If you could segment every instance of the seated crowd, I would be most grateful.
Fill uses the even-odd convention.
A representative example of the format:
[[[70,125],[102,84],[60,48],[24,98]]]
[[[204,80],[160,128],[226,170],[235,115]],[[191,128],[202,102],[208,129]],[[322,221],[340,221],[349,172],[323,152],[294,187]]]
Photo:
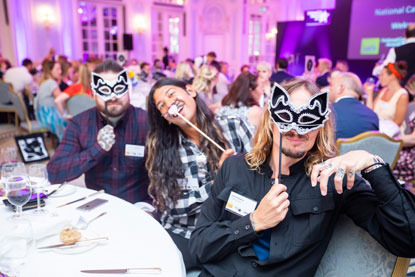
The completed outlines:
[[[38,66],[27,58],[19,68],[10,67],[2,72],[2,81],[11,83],[16,91],[23,96],[29,112],[33,102],[32,116],[59,139],[59,146],[47,165],[50,183],[68,182],[84,174],[86,187],[112,194],[132,203],[142,202],[154,209],[153,215],[164,227],[182,253],[186,268],[201,270],[201,276],[242,276],[314,275],[326,249],[339,216],[344,213],[394,255],[415,258],[415,195],[400,185],[398,178],[410,188],[415,180],[415,111],[407,115],[408,106],[415,93],[415,75],[404,84],[400,82],[406,73],[406,64],[402,62],[388,63],[379,75],[380,89],[372,84],[363,84],[357,75],[349,71],[346,61],[338,61],[334,70],[329,59],[320,59],[313,79],[289,75],[287,59],[280,58],[274,71],[269,63],[261,62],[251,74],[249,66],[242,66],[239,76],[230,76],[227,62],[217,62],[215,53],[178,63],[168,55],[152,63],[131,61],[124,67],[112,60],[91,59],[82,64],[76,61],[70,62],[63,56],[56,57],[53,48],[46,59]],[[335,141],[339,138],[350,138],[367,131],[380,131],[403,141],[404,146],[394,170],[374,153],[359,150],[338,156]],[[66,102],[76,94],[83,94],[94,99],[96,106],[74,116],[67,111]],[[396,132],[389,132],[390,126],[398,128]]]

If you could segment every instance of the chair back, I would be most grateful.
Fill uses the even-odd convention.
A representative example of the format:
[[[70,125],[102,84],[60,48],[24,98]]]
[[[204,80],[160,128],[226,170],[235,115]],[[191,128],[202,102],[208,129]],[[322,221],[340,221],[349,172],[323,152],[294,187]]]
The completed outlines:
[[[405,130],[405,134],[408,134],[412,132],[411,128],[409,128],[409,124],[412,119],[413,121],[413,118],[411,118],[412,114],[415,113],[415,102],[412,102],[408,104],[408,107],[407,112],[405,118],[406,129]]]
[[[395,256],[385,249],[364,230],[354,224],[352,220],[345,216],[341,216],[336,224],[332,238],[316,272],[315,277],[321,277],[334,276],[338,277],[355,276],[406,276],[409,264],[409,259]]]
[[[85,94],[79,93],[81,94],[77,94],[67,100],[67,107],[70,115],[75,116],[80,113],[91,108],[95,107],[96,105],[95,101],[87,95]]]
[[[0,105],[9,105],[11,101],[9,94],[9,90],[11,89],[11,85],[7,83],[0,81]]]
[[[21,95],[15,91],[10,87],[8,93],[9,96],[12,103],[15,108],[17,115],[21,122],[30,122],[26,108]]]
[[[379,156],[392,167],[393,169],[396,163],[403,145],[403,140],[395,140],[384,134],[376,131],[368,131],[351,138],[347,139],[337,139],[338,154],[341,155],[354,150],[365,150],[372,154],[375,154]]]

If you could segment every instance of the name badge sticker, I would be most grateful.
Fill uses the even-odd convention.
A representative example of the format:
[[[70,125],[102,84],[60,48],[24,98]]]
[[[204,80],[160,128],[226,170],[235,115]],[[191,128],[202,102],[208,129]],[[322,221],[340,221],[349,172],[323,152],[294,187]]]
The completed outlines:
[[[139,145],[126,144],[125,149],[125,156],[140,157],[144,157],[145,146]]]
[[[230,194],[228,201],[226,204],[225,210],[229,211],[236,214],[240,216],[244,216],[254,211],[257,204],[257,201],[255,201],[232,191]]]

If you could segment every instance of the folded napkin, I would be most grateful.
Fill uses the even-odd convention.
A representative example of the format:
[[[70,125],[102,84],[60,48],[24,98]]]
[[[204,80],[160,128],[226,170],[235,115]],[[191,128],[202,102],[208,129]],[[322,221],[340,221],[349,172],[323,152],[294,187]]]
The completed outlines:
[[[61,230],[70,224],[74,217],[70,217],[62,215],[54,214],[49,215],[39,216],[34,216],[30,218],[33,230],[33,237],[36,241],[55,234],[59,234]]]
[[[27,255],[28,250],[33,244],[33,230],[30,221],[26,220],[9,220],[5,223],[2,219],[0,230],[0,261],[4,258],[23,258]]]

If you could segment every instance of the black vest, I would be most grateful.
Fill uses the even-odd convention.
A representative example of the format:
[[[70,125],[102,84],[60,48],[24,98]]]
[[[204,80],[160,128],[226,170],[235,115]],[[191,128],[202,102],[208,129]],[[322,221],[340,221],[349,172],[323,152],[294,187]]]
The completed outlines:
[[[406,76],[401,80],[401,85],[405,85],[408,80],[415,72],[415,43],[408,43],[396,48],[395,49],[396,57],[396,61],[406,61],[408,68]]]

